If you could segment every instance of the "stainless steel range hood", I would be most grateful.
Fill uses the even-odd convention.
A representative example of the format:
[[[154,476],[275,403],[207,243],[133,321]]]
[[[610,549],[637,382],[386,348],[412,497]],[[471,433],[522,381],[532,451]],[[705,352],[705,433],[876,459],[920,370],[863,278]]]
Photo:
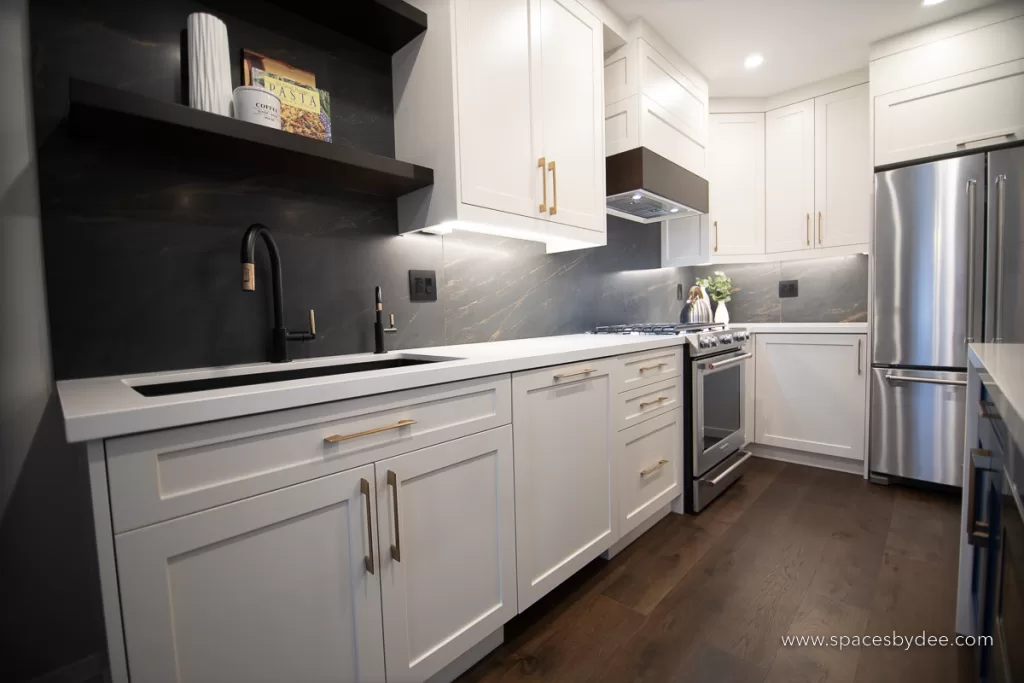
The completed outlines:
[[[639,147],[606,157],[606,201],[607,213],[641,223],[659,222],[667,219],[707,213],[709,209],[708,181],[644,147]]]

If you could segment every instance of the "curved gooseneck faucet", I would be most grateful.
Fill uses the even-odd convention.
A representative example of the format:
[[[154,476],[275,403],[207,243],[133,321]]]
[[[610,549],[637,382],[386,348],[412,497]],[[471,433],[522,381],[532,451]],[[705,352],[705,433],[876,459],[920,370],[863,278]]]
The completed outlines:
[[[243,291],[255,291],[254,253],[257,238],[261,236],[268,250],[271,262],[274,316],[272,362],[286,362],[290,360],[287,347],[287,341],[308,341],[316,339],[314,311],[309,311],[310,332],[288,332],[284,323],[283,280],[279,250],[268,228],[261,223],[254,223],[248,228],[243,237],[241,246],[242,286]]]

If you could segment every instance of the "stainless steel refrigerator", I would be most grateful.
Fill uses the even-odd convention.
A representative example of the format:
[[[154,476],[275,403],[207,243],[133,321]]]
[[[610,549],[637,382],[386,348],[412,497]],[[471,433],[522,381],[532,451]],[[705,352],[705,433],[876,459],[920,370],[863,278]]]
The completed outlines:
[[[1024,146],[879,172],[875,177],[875,228],[873,258],[871,417],[869,452],[872,473],[961,486],[968,342],[1024,342],[1024,227]]]

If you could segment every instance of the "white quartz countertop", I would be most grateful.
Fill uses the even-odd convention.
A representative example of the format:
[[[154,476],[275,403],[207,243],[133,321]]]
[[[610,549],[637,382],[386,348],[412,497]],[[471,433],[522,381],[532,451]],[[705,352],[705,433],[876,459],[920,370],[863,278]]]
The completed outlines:
[[[867,322],[860,322],[844,323],[840,322],[822,323],[750,323],[734,322],[735,326],[744,327],[753,333],[811,333],[822,334],[826,333],[837,334],[866,334],[868,330]]]
[[[156,373],[61,381],[57,383],[68,441],[75,443],[364,396],[617,355],[684,344],[680,337],[648,337],[582,334],[407,350],[380,355],[358,354],[293,361],[285,366],[268,363]],[[134,390],[133,385],[171,382],[350,363],[403,357],[417,359],[457,359],[437,363],[284,381],[163,396],[146,397]]]
[[[1008,427],[1017,445],[1024,448],[1024,344],[971,344],[969,348],[969,360],[972,366],[977,369],[980,379],[988,389],[996,408]]]

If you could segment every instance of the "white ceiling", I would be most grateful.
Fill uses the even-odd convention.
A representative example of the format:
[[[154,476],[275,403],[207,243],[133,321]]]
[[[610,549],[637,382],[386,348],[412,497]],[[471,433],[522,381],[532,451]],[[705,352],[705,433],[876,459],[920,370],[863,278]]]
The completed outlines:
[[[626,22],[642,16],[688,61],[708,79],[711,97],[765,97],[867,66],[869,44],[875,41],[989,4],[996,0],[946,0],[940,4],[924,7],[919,0],[604,0]],[[749,71],[743,67],[744,57],[753,52],[761,52],[765,60],[762,67]]]

